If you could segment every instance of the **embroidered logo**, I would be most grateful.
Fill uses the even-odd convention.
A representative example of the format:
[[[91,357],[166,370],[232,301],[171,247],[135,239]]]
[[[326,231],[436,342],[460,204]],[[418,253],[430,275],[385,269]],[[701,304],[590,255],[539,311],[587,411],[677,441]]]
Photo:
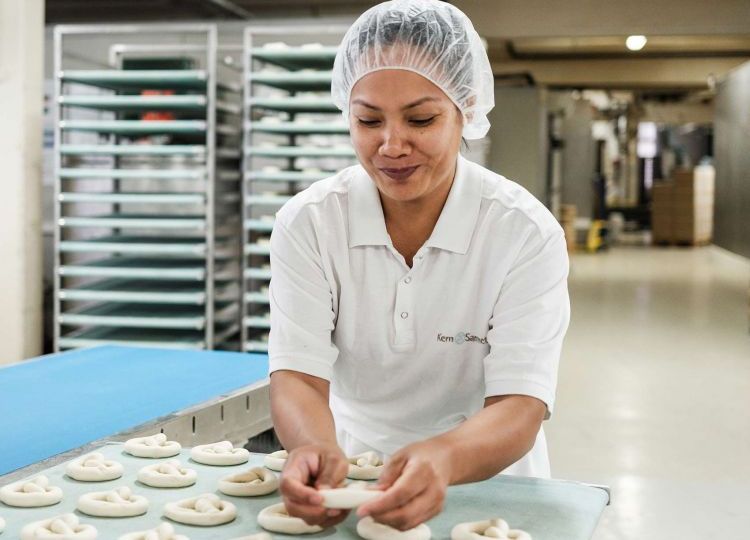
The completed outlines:
[[[440,333],[437,334],[437,341],[444,343],[453,343],[457,345],[461,345],[467,343],[487,344],[487,337],[481,338],[468,332],[460,332],[453,336],[447,336]]]

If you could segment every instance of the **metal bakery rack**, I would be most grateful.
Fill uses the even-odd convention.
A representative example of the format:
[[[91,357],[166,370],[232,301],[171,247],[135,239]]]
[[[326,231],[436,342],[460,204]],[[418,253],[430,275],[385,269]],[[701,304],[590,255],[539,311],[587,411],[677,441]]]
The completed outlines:
[[[242,76],[238,46],[235,59],[218,47],[215,25],[167,25],[59,26],[54,33],[55,91],[55,284],[54,299],[55,351],[109,343],[195,349],[238,349],[240,332],[240,214],[241,107]]]
[[[317,181],[327,177],[354,163],[356,157],[349,138],[349,129],[331,98],[331,73],[337,48],[347,27],[327,26],[318,28],[302,28],[246,29],[244,41],[244,99],[243,204],[243,303],[242,345],[246,352],[267,352],[270,325],[268,287],[271,276],[269,260],[269,241],[277,210],[296,193]]]

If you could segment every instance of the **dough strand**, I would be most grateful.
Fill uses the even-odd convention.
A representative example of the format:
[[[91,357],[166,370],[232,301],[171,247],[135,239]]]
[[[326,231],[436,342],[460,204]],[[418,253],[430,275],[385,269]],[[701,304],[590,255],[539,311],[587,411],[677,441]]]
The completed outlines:
[[[131,517],[144,514],[148,511],[148,500],[144,497],[133,493],[129,487],[125,486],[109,491],[88,493],[80,496],[77,505],[77,509],[81,512],[91,516],[102,517]]]
[[[250,454],[245,448],[235,448],[231,442],[227,441],[197,446],[191,449],[191,458],[198,463],[217,466],[226,466],[237,465],[245,463],[249,460]]]
[[[368,484],[364,482],[352,482],[344,487],[331,489],[319,490],[319,492],[324,499],[322,505],[327,508],[338,509],[352,509],[382,496],[383,490],[368,489]]]
[[[29,508],[50,506],[59,503],[63,497],[63,491],[58,487],[50,486],[48,478],[42,474],[29,480],[24,480],[16,482],[0,488],[0,500],[8,506]]]
[[[269,469],[274,471],[281,472],[288,458],[288,452],[285,450],[280,450],[269,454],[265,456],[264,461],[264,466]]]
[[[150,487],[167,488],[177,488],[190,486],[196,483],[197,477],[197,473],[194,469],[186,468],[178,460],[170,460],[146,466],[140,469],[137,476],[138,481]]]
[[[121,464],[112,460],[106,460],[101,453],[96,452],[86,455],[79,459],[68,464],[66,468],[66,475],[75,480],[87,482],[99,482],[108,481],[120,478],[123,474],[124,470]]]
[[[366,540],[429,540],[431,537],[431,530],[427,525],[421,524],[411,529],[405,531],[401,531],[384,524],[374,521],[372,517],[368,516],[358,522],[357,527],[357,533]]]
[[[315,525],[309,525],[301,518],[290,516],[283,502],[265,508],[261,510],[257,517],[257,524],[269,531],[293,535],[310,534],[322,531],[322,527]]]
[[[227,495],[240,497],[259,496],[269,494],[277,490],[279,485],[279,480],[276,474],[261,467],[254,467],[246,471],[232,475],[226,476],[219,480],[218,487],[219,491]]]
[[[21,540],[37,540],[41,539],[50,540],[92,540],[96,539],[98,534],[96,529],[90,525],[81,524],[78,517],[72,513],[68,513],[62,515],[30,523],[22,528],[21,533]]]
[[[149,530],[131,533],[120,536],[118,540],[190,540],[187,536],[176,534],[172,525],[166,522],[163,522],[155,528]]]
[[[371,451],[348,457],[349,465],[349,469],[347,474],[348,478],[359,480],[375,480],[379,478],[384,467],[384,463],[377,453]]]
[[[489,539],[510,540],[532,540],[532,536],[523,530],[515,529],[510,529],[509,525],[505,520],[498,518],[474,522],[460,523],[453,527],[451,534],[451,540],[485,540]]]
[[[181,445],[174,441],[169,441],[164,433],[159,433],[151,436],[135,438],[127,440],[124,444],[124,451],[136,457],[149,458],[163,458],[177,456],[181,450]]]
[[[167,503],[164,508],[164,515],[171,520],[184,524],[202,526],[218,526],[233,521],[237,515],[237,510],[234,504],[223,500],[213,493],[206,493],[199,496],[171,503]]]

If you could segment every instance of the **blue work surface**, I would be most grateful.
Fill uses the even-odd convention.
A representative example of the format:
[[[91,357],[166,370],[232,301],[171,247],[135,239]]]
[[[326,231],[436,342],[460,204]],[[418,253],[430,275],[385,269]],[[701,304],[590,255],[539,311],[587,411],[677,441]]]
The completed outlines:
[[[231,392],[267,378],[268,370],[267,355],[228,352],[192,351],[106,346],[51,355],[0,369],[0,475],[48,458]]]

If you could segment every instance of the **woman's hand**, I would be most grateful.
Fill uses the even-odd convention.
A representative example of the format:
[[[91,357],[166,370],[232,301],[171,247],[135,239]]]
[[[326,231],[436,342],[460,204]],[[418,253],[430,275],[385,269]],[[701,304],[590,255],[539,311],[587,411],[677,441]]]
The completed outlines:
[[[385,466],[377,485],[386,492],[379,499],[361,506],[356,514],[361,517],[369,515],[376,521],[401,530],[408,530],[430,519],[442,511],[447,489],[451,479],[451,449],[448,443],[436,438],[412,444],[396,452]]]
[[[317,490],[337,487],[343,482],[348,471],[349,463],[341,449],[336,444],[324,445],[318,444],[298,447],[290,452],[281,476],[280,489],[284,503],[289,514],[301,518],[310,525],[318,525],[325,528],[338,524],[347,517],[348,511],[329,509],[322,506],[323,498]]]

